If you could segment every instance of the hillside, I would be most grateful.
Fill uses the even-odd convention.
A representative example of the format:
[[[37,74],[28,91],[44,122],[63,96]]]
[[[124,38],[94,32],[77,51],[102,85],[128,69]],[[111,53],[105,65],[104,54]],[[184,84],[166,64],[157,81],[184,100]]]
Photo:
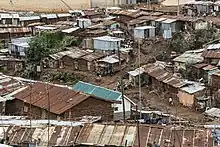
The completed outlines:
[[[10,0],[4,0],[0,0],[0,9],[11,10],[15,10],[32,11],[50,12],[59,12],[68,11],[68,7],[67,6],[63,4],[61,0],[11,0],[13,2],[13,6],[10,2]],[[90,6],[90,0],[79,0],[81,1],[75,0],[63,0],[73,9],[78,9],[89,8]]]

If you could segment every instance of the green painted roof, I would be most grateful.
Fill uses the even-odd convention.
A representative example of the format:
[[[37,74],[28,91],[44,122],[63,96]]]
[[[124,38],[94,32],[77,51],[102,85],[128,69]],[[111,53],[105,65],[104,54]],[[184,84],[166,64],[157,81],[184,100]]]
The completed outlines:
[[[80,81],[73,86],[73,90],[81,92],[87,94],[95,96],[99,98],[110,100],[119,100],[120,96],[121,98],[121,93],[119,92],[104,88],[104,87],[97,86],[92,84]]]

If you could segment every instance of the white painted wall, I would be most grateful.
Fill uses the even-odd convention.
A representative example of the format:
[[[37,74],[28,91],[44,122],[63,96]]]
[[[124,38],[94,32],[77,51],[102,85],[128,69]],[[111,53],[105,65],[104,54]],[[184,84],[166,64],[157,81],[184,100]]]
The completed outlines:
[[[123,106],[122,101],[121,99],[121,104],[117,104],[117,103],[114,104],[114,108],[118,107],[118,111],[114,111],[114,113],[122,113],[123,111]],[[129,101],[125,98],[125,111],[131,111],[131,102]]]

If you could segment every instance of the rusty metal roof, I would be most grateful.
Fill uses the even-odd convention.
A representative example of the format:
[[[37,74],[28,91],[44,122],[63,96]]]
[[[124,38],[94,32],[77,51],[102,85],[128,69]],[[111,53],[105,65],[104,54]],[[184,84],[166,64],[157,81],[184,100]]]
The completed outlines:
[[[170,73],[164,69],[165,68],[155,63],[153,64],[148,64],[144,66],[145,72],[149,75],[153,77],[159,81],[163,82],[164,83],[172,86],[176,88],[179,88],[187,84],[188,83],[184,82],[184,79],[181,79],[176,77],[171,73]]]
[[[92,61],[97,60],[105,56],[105,54],[101,52],[92,52],[92,53],[84,56],[81,58],[88,61]]]
[[[202,55],[204,58],[211,58],[216,59],[220,59],[220,51],[207,50],[203,52]]]
[[[193,67],[200,69],[208,65],[209,64],[203,63],[197,63],[199,64],[194,64]]]
[[[47,146],[48,140],[48,127],[34,127],[31,129],[28,127],[14,126],[4,127],[7,136],[9,137],[9,142],[7,142],[11,145],[18,145],[22,143],[27,142],[33,143],[38,142],[39,144],[39,146]],[[80,126],[72,126],[74,127],[66,126],[50,126],[49,129],[49,146],[69,146],[73,145],[80,130]],[[3,136],[5,135],[3,134],[2,134]]]
[[[30,27],[19,27],[17,28],[0,28],[0,34],[5,33],[27,33],[32,31]]]
[[[213,146],[213,141],[211,137],[211,131],[206,129],[190,128],[191,129],[176,127],[175,131],[173,127],[151,126],[147,125],[140,125],[140,146],[145,147],[150,144],[154,144],[161,146],[170,146],[175,145],[176,147],[183,146],[195,146],[199,147],[205,145],[203,144],[208,144],[208,146]],[[138,142],[137,129],[136,125],[126,124],[127,125],[117,124],[86,124],[80,132],[79,136],[76,141],[76,144],[80,145],[111,146],[125,146],[125,142],[127,141],[127,146],[134,147],[138,147]]]
[[[30,98],[31,100],[31,104],[40,108],[44,109],[48,109],[48,96],[50,100],[50,111],[55,114],[61,114],[88,98],[90,96],[88,96],[72,90],[68,88],[55,86],[55,85],[43,83],[37,82],[39,83],[35,83],[29,87],[14,95],[14,98],[21,100],[27,103],[30,103]],[[45,87],[48,87],[48,93],[46,90],[47,88]]]
[[[131,146],[133,145],[136,134],[136,126],[134,125],[113,125],[95,124],[88,124],[84,126],[80,132],[79,136],[77,139],[76,144],[82,144],[80,145],[87,144],[102,146],[106,145],[119,146],[125,146],[126,139],[127,141],[127,146]]]

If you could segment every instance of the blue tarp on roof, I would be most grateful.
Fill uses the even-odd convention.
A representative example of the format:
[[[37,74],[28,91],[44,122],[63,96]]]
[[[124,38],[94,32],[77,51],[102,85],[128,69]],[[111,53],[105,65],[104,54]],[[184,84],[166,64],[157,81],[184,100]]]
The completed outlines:
[[[104,88],[104,87],[97,86],[92,84],[80,81],[78,83],[73,86],[73,90],[85,93],[90,95],[97,96],[95,97],[111,100],[119,100],[119,99],[121,95],[121,93],[119,92]]]

